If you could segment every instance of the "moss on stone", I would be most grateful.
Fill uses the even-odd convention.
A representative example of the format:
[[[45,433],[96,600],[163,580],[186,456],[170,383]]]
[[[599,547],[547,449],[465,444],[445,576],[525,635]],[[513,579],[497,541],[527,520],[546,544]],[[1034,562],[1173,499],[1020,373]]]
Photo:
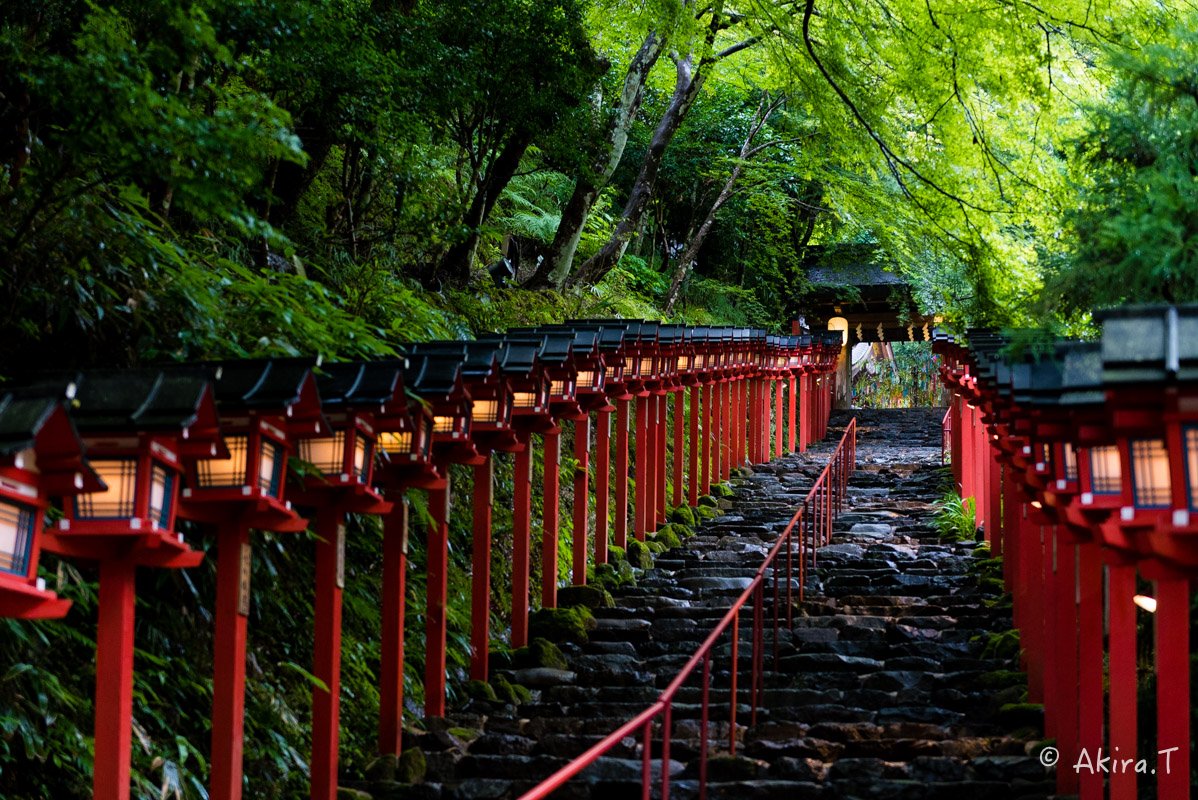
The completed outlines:
[[[519,700],[511,683],[503,674],[497,674],[491,679],[490,684],[496,695],[499,702],[503,703],[518,704]]]
[[[660,544],[666,549],[680,547],[682,542],[671,526],[658,531],[655,537],[655,541]]]
[[[496,702],[497,698],[494,691],[486,682],[479,680],[469,680],[465,687],[467,696],[475,700],[490,702]]]
[[[693,527],[696,523],[695,515],[693,511],[689,506],[681,505],[671,511],[669,517],[671,522]]]
[[[998,690],[1014,686],[1026,686],[1026,676],[1021,672],[1009,670],[996,670],[979,675],[978,681],[985,688]]]
[[[421,749],[417,747],[404,750],[397,761],[395,776],[396,781],[409,784],[422,782],[427,772],[427,765],[425,757]]]
[[[653,565],[653,559],[651,550],[643,543],[638,540],[633,539],[628,542],[627,555],[629,563],[633,566],[642,569],[650,569]]]
[[[646,541],[645,546],[655,555],[659,554],[666,549],[660,542],[651,539]]]
[[[1039,730],[1043,725],[1043,705],[1034,703],[1011,703],[1000,706],[997,717],[1000,724],[1008,728],[1023,727],[1034,727]]]
[[[619,546],[610,545],[608,549],[608,563],[613,564],[627,560],[627,556],[625,548],[617,547]]]
[[[701,505],[696,509],[696,513],[703,519],[708,520],[713,519],[719,514],[715,508]]]
[[[603,586],[589,585],[569,586],[558,590],[558,605],[564,607],[580,605],[593,609],[598,608],[610,608],[615,606],[614,600]]]
[[[718,506],[718,500],[713,496],[709,494],[707,495],[703,495],[698,498],[698,504],[700,512],[703,507],[714,508]]]
[[[594,618],[585,606],[575,606],[568,608],[540,609],[530,615],[529,631],[533,638],[543,638],[553,642],[570,642],[582,645],[588,641],[587,631],[594,629],[596,625]]]
[[[544,667],[563,670],[568,668],[568,664],[562,652],[554,643],[547,639],[538,637],[533,639],[528,647],[531,662],[528,666],[537,667]]]
[[[711,495],[718,498],[722,497],[725,498],[732,497],[734,493],[733,489],[725,483],[718,483],[711,486]]]

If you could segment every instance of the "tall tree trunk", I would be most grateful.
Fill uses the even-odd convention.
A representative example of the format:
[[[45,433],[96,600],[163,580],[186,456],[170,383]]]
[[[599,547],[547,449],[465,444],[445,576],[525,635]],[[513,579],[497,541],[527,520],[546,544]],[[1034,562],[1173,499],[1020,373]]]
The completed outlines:
[[[768,93],[763,93],[760,103],[752,118],[735,163],[722,189],[707,213],[697,232],[691,237],[685,250],[679,260],[669,289],[666,295],[664,310],[666,315],[672,314],[680,294],[688,269],[695,259],[703,243],[713,224],[716,213],[734,193],[735,185],[747,160],[769,146],[769,143],[755,147],[752,146],[753,141],[770,117],[781,106],[781,100],[769,104]]]
[[[467,284],[481,238],[481,228],[491,212],[499,196],[518,170],[521,159],[532,141],[532,133],[517,130],[506,142],[495,160],[489,165],[461,224],[469,230],[466,238],[450,248],[442,259],[438,275],[459,286]]]
[[[620,98],[590,172],[578,176],[573,192],[564,210],[553,241],[543,262],[527,283],[528,288],[561,288],[568,276],[587,218],[601,191],[614,173],[622,157],[627,141],[630,128],[643,99],[643,91],[648,75],[663,51],[665,39],[650,31],[629,65]]]
[[[621,218],[608,242],[579,269],[567,282],[573,286],[590,286],[601,280],[620,260],[645,211],[667,147],[696,100],[705,80],[704,63],[697,69],[693,67],[693,54],[683,58],[676,58],[676,84],[670,104],[655,130]]]

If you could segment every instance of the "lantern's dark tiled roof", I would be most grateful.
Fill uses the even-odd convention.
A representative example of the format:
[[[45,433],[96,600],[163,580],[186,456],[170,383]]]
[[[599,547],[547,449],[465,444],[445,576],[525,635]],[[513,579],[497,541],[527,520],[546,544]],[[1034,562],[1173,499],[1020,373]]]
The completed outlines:
[[[1062,405],[1078,405],[1101,404],[1104,400],[1102,369],[1101,344],[1098,342],[1072,342],[1065,345],[1063,351],[1064,362],[1061,401]]]
[[[1178,306],[1178,321],[1177,325],[1178,337],[1178,380],[1191,381],[1198,381],[1198,303]]]
[[[333,363],[325,365],[317,377],[317,382],[322,404],[326,406],[380,406],[400,399],[403,394],[402,372],[407,359],[382,361]]]
[[[208,371],[212,376],[217,402],[224,409],[247,409],[276,411],[298,403],[303,398],[304,386],[320,362],[319,358],[254,359],[203,362],[193,366]]]
[[[1172,306],[1153,304],[1149,305],[1132,305],[1099,311],[1093,316],[1102,323],[1102,352],[1104,381],[1108,384],[1120,385],[1162,381],[1176,373],[1178,368],[1178,311]]]
[[[427,355],[411,357],[403,373],[404,386],[421,397],[448,397],[454,394],[459,386],[461,371],[461,362]]]
[[[43,378],[36,383],[40,388],[57,389],[71,383],[76,387],[70,415],[80,432],[157,431],[178,431],[196,424],[207,403],[212,412],[212,385],[203,373],[193,370],[166,371],[155,369],[124,369],[120,370],[94,370]]]
[[[23,396],[9,392],[0,394],[0,455],[8,456],[33,447],[44,427],[50,423],[63,406],[64,396],[47,393],[40,393]],[[66,422],[79,450],[78,439],[68,418]]]

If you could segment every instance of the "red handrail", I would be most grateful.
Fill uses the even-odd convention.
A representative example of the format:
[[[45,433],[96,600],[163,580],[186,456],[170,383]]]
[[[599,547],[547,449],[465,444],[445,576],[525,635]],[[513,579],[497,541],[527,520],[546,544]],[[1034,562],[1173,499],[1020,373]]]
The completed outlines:
[[[654,703],[522,796],[520,800],[539,800],[548,796],[639,728],[643,731],[642,797],[649,800],[651,787],[651,747],[653,722],[661,714],[661,799],[668,800],[671,711],[675,695],[698,666],[702,664],[702,703],[700,735],[699,799],[706,798],[707,732],[712,652],[718,639],[731,625],[729,744],[729,753],[735,755],[740,611],[752,597],[753,605],[751,696],[750,725],[755,724],[761,690],[762,654],[764,647],[764,593],[766,573],[782,548],[786,546],[786,623],[793,628],[792,603],[793,551],[791,535],[798,525],[799,575],[799,600],[803,601],[805,582],[804,531],[810,531],[812,565],[814,569],[816,548],[830,541],[833,521],[842,510],[849,479],[855,466],[856,418],[850,422],[830,459],[787,526],[758,569],[752,581]],[[778,664],[778,635],[780,626],[778,569],[774,569],[774,663]]]
[[[950,443],[952,428],[951,409],[946,411],[942,421],[941,464],[945,464],[945,459],[950,450]]]

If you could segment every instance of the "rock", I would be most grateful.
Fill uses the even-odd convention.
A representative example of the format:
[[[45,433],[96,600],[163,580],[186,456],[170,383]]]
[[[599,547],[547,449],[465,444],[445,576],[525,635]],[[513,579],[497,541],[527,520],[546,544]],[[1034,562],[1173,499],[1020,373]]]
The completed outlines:
[[[536,688],[574,684],[576,679],[576,673],[568,670],[555,669],[543,667],[516,670],[515,677],[518,684]]]
[[[470,680],[466,685],[465,690],[467,695],[472,699],[490,702],[497,702],[498,698],[493,688],[485,682],[480,680]]]
[[[419,783],[424,780],[427,770],[427,765],[424,753],[420,748],[412,748],[403,751],[397,760],[394,777],[397,782],[404,783]]]
[[[493,647],[489,649],[488,660],[490,669],[497,670],[508,669],[512,667],[512,651],[506,648],[500,647]]]
[[[711,495],[703,495],[699,497],[697,502],[699,507],[715,508],[718,507],[718,501]]]
[[[1033,727],[1039,730],[1043,729],[1044,714],[1043,705],[1032,703],[1010,703],[999,707],[997,718],[999,723],[1009,728]]]
[[[365,778],[371,782],[386,781],[394,781],[398,762],[398,757],[394,754],[383,754],[376,758],[368,764],[364,772]]]
[[[373,800],[372,795],[366,792],[355,789],[344,787],[337,787],[336,794],[337,800]]]
[[[380,781],[372,784],[370,788],[370,796],[375,800],[441,800],[441,787],[437,784],[408,784],[395,781]]]
[[[611,564],[626,561],[626,549],[613,545],[609,545],[608,550],[608,563]]]
[[[656,540],[648,539],[645,544],[649,551],[655,555],[665,551],[666,547]]]
[[[808,653],[789,656],[781,659],[781,667],[782,671],[805,672],[853,672],[858,673],[879,671],[883,668],[882,662],[868,658],[842,655],[833,653]]]
[[[545,638],[552,642],[569,642],[581,645],[587,641],[587,632],[595,628],[595,620],[587,608],[579,606],[568,608],[540,609],[530,615],[529,624],[530,635],[534,638]]]
[[[769,773],[771,778],[782,780],[816,782],[824,780],[827,770],[822,760],[811,758],[796,758],[787,756],[778,759],[770,764]]]
[[[469,778],[462,781],[452,788],[445,796],[453,800],[499,800],[511,797],[512,781],[486,778]]]
[[[651,552],[645,544],[635,539],[628,540],[627,555],[628,561],[635,567],[641,569],[650,569],[653,565],[653,557]]]
[[[655,541],[667,549],[681,547],[681,542],[678,536],[668,526],[655,534]]]
[[[700,505],[695,510],[698,516],[705,520],[713,519],[718,516],[718,512],[716,508]]]
[[[768,762],[749,758],[741,755],[733,756],[723,755],[707,759],[707,779],[714,782],[737,781],[744,781],[753,780],[765,777],[769,768]],[[694,771],[697,776],[697,763]]]
[[[669,518],[672,522],[692,527],[696,524],[696,519],[694,513],[689,506],[682,505],[673,509],[669,514]]]
[[[517,705],[523,700],[513,684],[502,674],[496,674],[491,681],[491,686],[494,691],[499,702]]]
[[[728,498],[734,496],[734,492],[732,488],[726,484],[722,483],[717,483],[711,485],[711,495],[718,498]]]
[[[536,745],[535,739],[517,735],[492,733],[488,732],[473,742],[468,749],[471,754],[497,754],[530,755]]]
[[[602,608],[610,608],[615,606],[614,598],[603,588],[588,585],[564,587],[558,590],[558,603],[560,607],[579,606],[584,606],[591,609]]]
[[[641,781],[643,764],[641,759],[623,759],[608,757],[600,757],[578,774],[578,779],[590,782],[615,783],[635,783],[639,785]],[[660,784],[662,767],[660,759],[653,759],[650,763],[651,784]],[[668,769],[671,777],[682,773],[685,767],[678,761],[670,760]]]

